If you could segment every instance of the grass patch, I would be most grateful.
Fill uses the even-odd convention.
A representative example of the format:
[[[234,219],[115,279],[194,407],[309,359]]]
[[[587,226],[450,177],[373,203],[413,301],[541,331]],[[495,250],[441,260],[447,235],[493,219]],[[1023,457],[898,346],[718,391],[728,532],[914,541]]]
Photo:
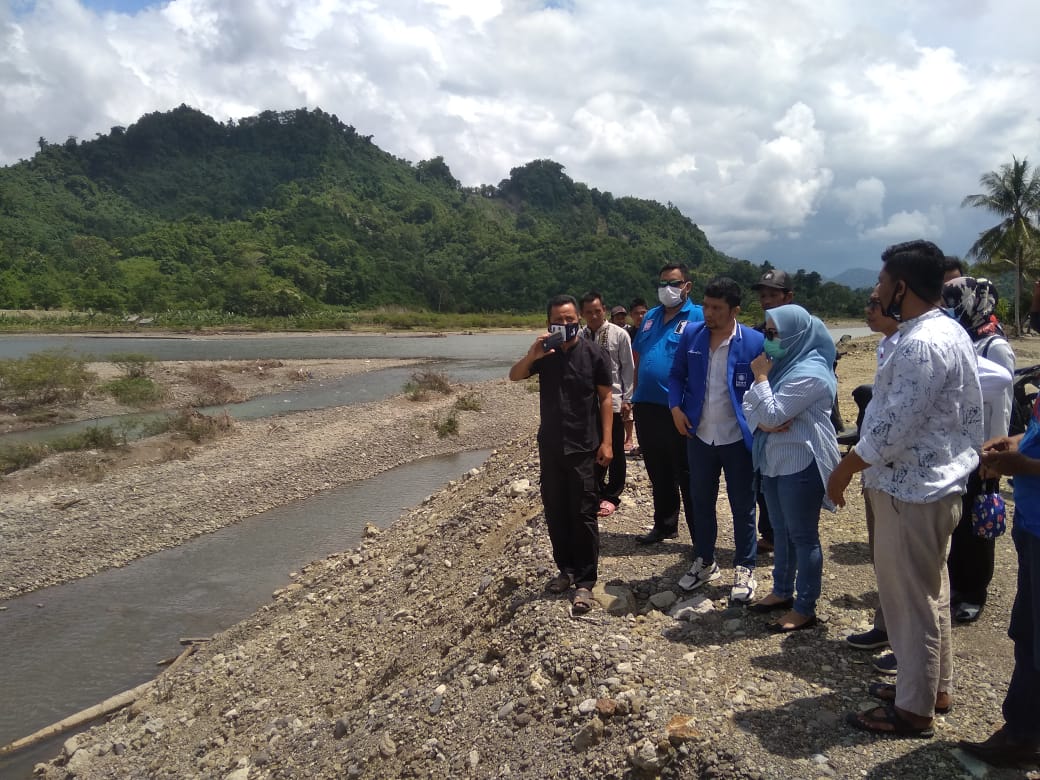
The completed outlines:
[[[27,468],[43,460],[51,452],[45,445],[37,444],[17,444],[0,447],[0,474],[9,474],[22,469]]]
[[[48,350],[29,355],[24,358],[0,360],[0,405],[13,409],[28,408],[78,400],[83,397],[96,375],[86,370],[86,361],[66,350]]]
[[[469,393],[459,397],[454,404],[454,408],[459,411],[480,411],[482,408],[482,402],[480,396],[475,393]]]
[[[433,426],[439,438],[444,438],[458,434],[460,429],[458,415],[453,411],[447,416],[434,421]]]
[[[124,372],[124,376],[128,378],[142,378],[147,377],[154,366],[155,360],[150,356],[138,353],[116,353],[109,356],[109,361],[120,368]]]
[[[410,379],[403,387],[404,394],[411,401],[422,401],[427,400],[431,391],[447,395],[452,393],[450,378],[444,372],[428,371],[420,371],[412,374]]]
[[[161,433],[169,432],[181,434],[195,443],[212,440],[232,430],[234,426],[233,420],[227,412],[211,416],[203,414],[195,409],[187,408],[174,415],[169,416],[148,425],[145,432],[149,435],[157,435]]]
[[[235,387],[222,376],[219,368],[211,366],[190,365],[182,374],[185,378],[199,389],[199,394],[192,402],[191,406],[213,406],[225,404],[239,400],[239,394]]]
[[[78,432],[54,439],[44,443],[26,443],[0,447],[0,473],[9,474],[36,464],[53,454],[65,452],[74,452],[88,450],[112,450],[126,443],[126,435],[113,426],[93,426]]]
[[[101,389],[113,396],[119,402],[126,405],[138,407],[147,407],[152,406],[162,401],[166,394],[164,389],[147,376],[125,376],[110,381],[101,386]]]

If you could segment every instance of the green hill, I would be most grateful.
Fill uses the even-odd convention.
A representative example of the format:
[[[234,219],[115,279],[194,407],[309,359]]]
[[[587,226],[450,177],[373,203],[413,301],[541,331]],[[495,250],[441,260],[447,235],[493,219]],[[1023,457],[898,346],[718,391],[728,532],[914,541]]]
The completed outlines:
[[[318,110],[270,111],[236,122],[221,123],[184,105],[169,112],[150,114],[89,141],[41,142],[34,158],[0,169],[0,308],[74,308],[116,312],[153,312],[174,309],[208,309],[263,316],[296,314],[322,305],[353,308],[393,305],[442,311],[538,311],[551,294],[599,289],[610,302],[627,302],[637,294],[652,299],[651,281],[662,264],[681,260],[694,268],[699,283],[723,271],[750,285],[762,268],[724,256],[711,247],[703,232],[674,206],[603,192],[571,180],[559,163],[540,159],[514,169],[496,186],[462,187],[441,157],[413,164],[387,153],[334,116]],[[861,299],[838,285],[822,285],[818,274],[801,274],[807,306],[818,296],[821,314],[858,311]]]

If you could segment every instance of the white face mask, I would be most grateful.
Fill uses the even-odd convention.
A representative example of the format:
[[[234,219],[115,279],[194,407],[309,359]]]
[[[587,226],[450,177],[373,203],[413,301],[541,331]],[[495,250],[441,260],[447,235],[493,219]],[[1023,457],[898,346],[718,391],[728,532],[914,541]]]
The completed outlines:
[[[683,297],[681,288],[667,287],[658,288],[658,297],[661,304],[668,308],[673,308],[681,304]]]

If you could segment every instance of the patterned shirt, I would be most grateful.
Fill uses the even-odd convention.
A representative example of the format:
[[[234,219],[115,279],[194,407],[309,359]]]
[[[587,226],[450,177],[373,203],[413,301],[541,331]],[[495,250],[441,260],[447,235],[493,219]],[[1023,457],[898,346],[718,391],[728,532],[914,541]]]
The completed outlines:
[[[612,405],[614,413],[620,413],[622,402],[630,403],[633,390],[634,376],[634,364],[631,343],[627,330],[607,320],[594,334],[588,327],[582,329],[582,337],[596,342],[608,357],[610,361],[612,376]]]
[[[982,401],[975,356],[970,338],[960,325],[942,312],[934,309],[900,324],[900,339],[877,373],[873,398],[866,412],[856,453],[871,466],[864,472],[864,487],[881,490],[906,503],[930,503],[951,494],[963,493],[967,477],[978,465],[983,436]]]

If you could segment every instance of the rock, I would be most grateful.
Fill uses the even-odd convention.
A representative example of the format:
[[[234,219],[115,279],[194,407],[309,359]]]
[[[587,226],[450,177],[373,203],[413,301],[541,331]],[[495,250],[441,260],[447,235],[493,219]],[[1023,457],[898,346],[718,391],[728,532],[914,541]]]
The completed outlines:
[[[689,715],[677,714],[670,719],[666,727],[666,731],[669,741],[676,745],[701,738],[702,734],[696,727],[696,720],[694,716]]]
[[[381,533],[380,529],[372,523],[366,523],[363,530],[363,538],[373,538],[379,536]]]
[[[627,758],[632,765],[643,771],[657,773],[670,763],[674,757],[674,751],[666,750],[660,750],[658,745],[646,738],[634,745],[630,745],[626,750]]]
[[[589,722],[578,731],[573,740],[573,747],[578,752],[583,752],[602,741],[604,729],[603,723],[599,718],[594,716]]]
[[[526,495],[531,489],[531,482],[527,479],[520,479],[512,482],[506,492],[509,497],[514,498]]]
[[[550,684],[540,669],[536,669],[527,680],[526,689],[529,693],[535,694],[544,691]]]
[[[67,739],[63,744],[63,752],[66,758],[71,758],[80,748],[79,738],[77,734]]]
[[[738,618],[724,621],[722,625],[723,630],[729,633],[735,632],[739,630],[743,627],[743,620]]]
[[[596,705],[597,699],[589,698],[581,702],[578,706],[579,713],[583,715],[588,715],[596,711]]]
[[[649,601],[657,610],[665,611],[679,599],[672,590],[666,590],[655,593],[649,597]]]
[[[604,585],[597,583],[593,589],[594,598],[607,612],[613,615],[623,615],[635,613],[637,609],[636,599],[632,590],[626,586],[617,584],[610,584]]]
[[[384,731],[381,735],[378,744],[379,754],[385,758],[390,758],[397,754],[397,745],[391,737],[389,732]]]
[[[596,713],[602,718],[609,718],[614,716],[618,710],[617,702],[609,698],[601,698],[596,700]]]
[[[86,772],[92,760],[90,752],[86,750],[77,749],[66,764],[65,768],[68,773],[73,776],[77,776]]]
[[[675,603],[668,612],[669,616],[676,619],[688,621],[697,619],[702,615],[712,612],[714,609],[714,603],[708,597],[703,594],[697,594],[691,598]]]
[[[347,723],[344,719],[341,718],[336,720],[334,727],[334,739],[340,739],[348,733],[349,727]]]
[[[249,767],[245,766],[237,769],[225,775],[224,776],[223,780],[248,780],[249,772]]]
[[[472,749],[469,753],[467,757],[467,763],[471,769],[475,769],[479,765],[480,761],[480,757],[479,753],[476,749]]]

